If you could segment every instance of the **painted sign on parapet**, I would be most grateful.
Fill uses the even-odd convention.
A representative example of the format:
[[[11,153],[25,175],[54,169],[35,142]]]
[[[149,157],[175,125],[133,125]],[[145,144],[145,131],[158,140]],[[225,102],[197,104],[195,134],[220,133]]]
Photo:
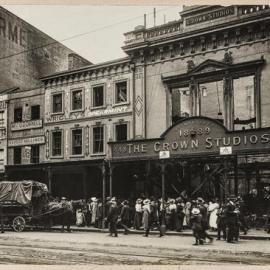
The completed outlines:
[[[144,140],[138,140],[123,142],[113,142],[108,144],[111,146],[112,159],[137,158],[143,157],[158,158],[160,151],[169,151],[171,157],[178,156],[205,154],[210,154],[219,155],[226,150],[227,155],[259,150],[266,151],[270,150],[270,128],[256,129],[229,132],[222,124],[214,120],[204,117],[192,117],[182,121],[168,129],[160,138]]]
[[[45,136],[38,136],[36,137],[25,138],[13,139],[8,141],[8,146],[10,147],[19,146],[30,145],[41,144],[45,144]]]

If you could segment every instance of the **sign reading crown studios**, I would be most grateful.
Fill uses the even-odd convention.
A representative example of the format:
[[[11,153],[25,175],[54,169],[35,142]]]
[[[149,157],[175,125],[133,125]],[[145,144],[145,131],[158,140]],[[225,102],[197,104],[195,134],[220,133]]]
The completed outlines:
[[[122,142],[115,142],[109,143],[111,146],[112,159],[117,159],[146,157],[159,158],[159,151],[169,151],[171,156],[183,155],[210,154],[223,155],[234,154],[244,152],[264,150],[270,149],[270,128],[255,129],[236,131],[227,131],[223,125],[214,120],[204,117],[192,117],[182,121],[168,129],[161,137],[156,139],[138,140]]]

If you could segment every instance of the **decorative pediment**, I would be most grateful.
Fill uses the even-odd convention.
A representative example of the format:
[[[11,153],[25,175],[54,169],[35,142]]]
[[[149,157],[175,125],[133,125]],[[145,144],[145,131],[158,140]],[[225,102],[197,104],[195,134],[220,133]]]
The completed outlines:
[[[221,62],[214,60],[212,60],[208,59],[199,65],[188,72],[188,75],[193,75],[205,73],[228,69],[230,65],[223,63],[225,62]]]

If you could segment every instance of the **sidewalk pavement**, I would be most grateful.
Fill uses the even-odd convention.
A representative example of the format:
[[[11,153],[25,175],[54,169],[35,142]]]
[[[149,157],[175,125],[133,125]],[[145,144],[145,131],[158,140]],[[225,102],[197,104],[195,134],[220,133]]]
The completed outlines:
[[[263,229],[258,230],[256,229],[250,229],[247,234],[248,235],[244,235],[241,231],[239,239],[254,240],[270,240],[270,234],[269,234]],[[92,227],[85,227],[71,226],[71,230],[73,231],[84,232],[92,232],[109,233],[108,229],[100,229]],[[186,229],[181,232],[172,231],[168,231],[167,230],[166,235],[175,236],[193,236],[192,231],[193,230]],[[130,229],[130,234],[142,234],[145,232],[142,230],[136,230]],[[61,226],[53,226],[51,229],[56,231],[61,230]],[[216,238],[217,234],[217,232],[211,232],[207,232],[212,236]],[[156,230],[152,231],[151,230],[151,234],[158,234],[160,233]],[[125,230],[119,229],[119,233],[123,233],[124,231]]]

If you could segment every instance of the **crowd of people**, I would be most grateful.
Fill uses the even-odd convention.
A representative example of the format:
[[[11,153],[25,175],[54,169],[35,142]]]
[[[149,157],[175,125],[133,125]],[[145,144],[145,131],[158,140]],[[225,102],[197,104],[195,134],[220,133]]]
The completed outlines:
[[[147,237],[152,229],[158,229],[160,237],[164,236],[164,227],[168,230],[181,232],[186,229],[192,229],[195,240],[195,245],[203,244],[207,241],[212,242],[213,238],[208,234],[208,230],[216,232],[218,241],[222,239],[230,243],[238,241],[240,229],[246,234],[250,226],[248,220],[251,214],[252,207],[254,208],[254,199],[256,194],[256,190],[252,190],[244,199],[241,197],[230,197],[223,203],[216,198],[207,201],[200,197],[193,199],[188,199],[185,194],[176,198],[169,198],[165,201],[153,197],[147,198],[142,194],[135,202],[113,197],[106,198],[106,203],[103,208],[102,200],[95,197],[90,198],[87,202],[84,200],[68,202],[66,198],[62,198],[62,202],[70,209],[69,214],[63,218],[63,230],[66,223],[70,232],[70,225],[75,214],[77,226],[92,226],[99,228],[105,227],[109,228],[110,236],[118,237],[118,228],[124,228],[124,234],[128,234],[131,229],[140,230],[144,231],[144,236]],[[270,187],[266,187],[265,192],[265,203],[259,207],[265,208],[266,218],[266,229],[270,234],[269,214],[270,216]],[[103,220],[103,210],[106,218]]]

